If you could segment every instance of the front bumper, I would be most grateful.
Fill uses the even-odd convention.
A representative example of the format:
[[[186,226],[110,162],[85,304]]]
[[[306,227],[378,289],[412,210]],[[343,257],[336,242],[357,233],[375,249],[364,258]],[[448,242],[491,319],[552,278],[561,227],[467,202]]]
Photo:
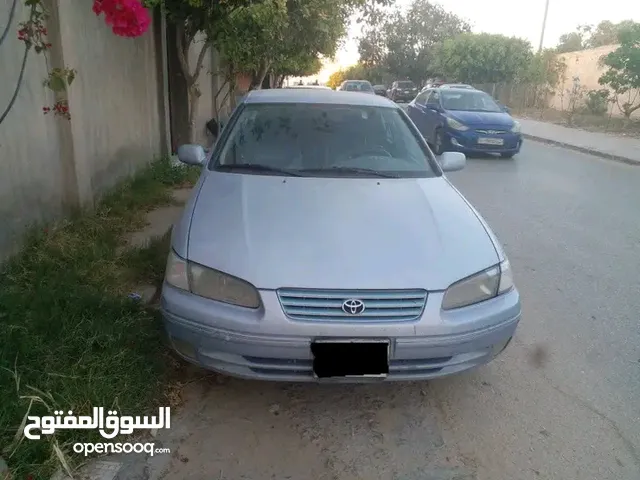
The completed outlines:
[[[431,292],[421,318],[414,322],[390,323],[343,323],[299,322],[285,317],[275,291],[260,291],[264,306],[255,311],[224,304],[193,295],[165,284],[162,293],[162,309],[166,330],[173,347],[182,358],[205,368],[240,378],[283,381],[360,383],[380,380],[362,379],[358,378],[319,380],[313,376],[310,344],[315,339],[365,338],[390,340],[390,371],[385,381],[423,380],[457,373],[487,363],[506,347],[514,334],[521,315],[519,295],[516,289],[497,298],[455,311],[441,311],[442,292]]]
[[[489,153],[502,154],[516,154],[520,152],[523,141],[521,134],[512,133],[508,133],[497,135],[485,135],[479,134],[474,131],[461,132],[448,129],[445,132],[445,146],[447,151],[456,151],[468,154],[485,154]],[[486,145],[478,143],[478,137],[483,137],[495,139],[501,139],[504,145]]]

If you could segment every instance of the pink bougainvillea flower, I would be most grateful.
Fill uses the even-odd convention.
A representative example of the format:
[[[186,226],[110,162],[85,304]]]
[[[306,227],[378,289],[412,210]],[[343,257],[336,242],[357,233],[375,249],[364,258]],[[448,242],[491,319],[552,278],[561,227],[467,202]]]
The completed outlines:
[[[96,15],[105,14],[105,21],[111,28],[115,35],[126,37],[138,37],[147,31],[151,23],[151,17],[148,11],[142,4],[140,0],[94,0],[93,11]]]

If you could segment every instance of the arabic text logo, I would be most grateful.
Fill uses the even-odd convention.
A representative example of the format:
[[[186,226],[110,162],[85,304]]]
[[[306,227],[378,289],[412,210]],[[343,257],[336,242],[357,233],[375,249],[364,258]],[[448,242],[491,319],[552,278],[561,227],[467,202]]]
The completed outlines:
[[[27,416],[29,422],[24,428],[24,434],[26,438],[33,440],[41,439],[41,435],[51,435],[57,430],[71,429],[76,430],[86,429],[91,430],[98,429],[101,436],[109,440],[120,434],[131,434],[134,430],[143,429],[152,430],[166,428],[170,428],[170,407],[160,407],[158,416],[119,416],[115,410],[108,410],[105,418],[103,407],[94,407],[92,416],[74,416],[70,409],[65,417],[63,411],[54,411],[54,416]],[[39,429],[39,433],[31,432]]]

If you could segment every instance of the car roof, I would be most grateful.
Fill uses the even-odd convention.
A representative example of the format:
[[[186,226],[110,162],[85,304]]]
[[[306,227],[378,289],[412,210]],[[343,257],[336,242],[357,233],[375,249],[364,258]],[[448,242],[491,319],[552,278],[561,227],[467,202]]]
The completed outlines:
[[[283,88],[287,88],[306,89],[318,89],[331,90],[331,88],[327,86],[319,85],[294,85],[285,87]]]
[[[467,84],[444,84],[440,85],[440,88],[445,88],[450,89],[454,88],[465,89],[476,89],[472,86]]]
[[[477,92],[481,91],[474,88],[473,88],[453,86],[449,86],[445,87],[442,86],[438,87],[432,89],[434,90],[438,90],[455,91],[466,92],[473,91]]]
[[[243,103],[250,104],[283,103],[338,104],[356,106],[371,106],[376,107],[399,108],[395,103],[385,97],[359,92],[337,91],[322,89],[266,89],[264,90],[253,90],[247,93],[243,100]]]

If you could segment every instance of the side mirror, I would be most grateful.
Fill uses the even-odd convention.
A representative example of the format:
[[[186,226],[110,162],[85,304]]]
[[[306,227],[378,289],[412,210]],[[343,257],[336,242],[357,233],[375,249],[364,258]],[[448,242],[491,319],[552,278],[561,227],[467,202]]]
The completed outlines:
[[[426,104],[426,109],[427,107],[430,111],[431,110],[438,112],[442,110],[438,104]]]
[[[199,145],[193,144],[186,144],[180,146],[177,151],[178,159],[183,163],[190,165],[201,166],[205,164],[206,160],[206,154],[203,147]]]
[[[502,110],[506,113],[510,114],[511,112],[510,108],[504,105],[501,105]]]
[[[441,156],[440,161],[441,167],[444,172],[458,171],[464,168],[466,164],[466,157],[463,153],[459,152],[444,152]]]

